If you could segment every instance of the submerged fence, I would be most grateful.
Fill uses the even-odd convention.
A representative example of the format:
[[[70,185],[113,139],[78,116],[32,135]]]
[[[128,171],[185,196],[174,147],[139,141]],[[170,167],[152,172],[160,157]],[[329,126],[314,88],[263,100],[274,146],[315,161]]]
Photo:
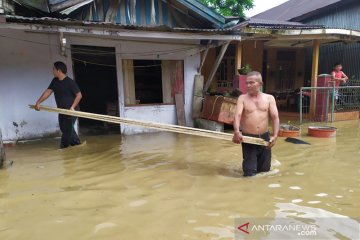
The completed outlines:
[[[342,86],[338,87],[332,86],[327,87],[302,87],[300,90],[299,97],[297,100],[297,105],[299,106],[300,120],[300,124],[307,123],[318,123],[321,125],[331,125],[332,122],[340,120],[346,120],[359,119],[360,107],[360,86]],[[312,110],[310,106],[312,97],[315,97],[315,105]]]

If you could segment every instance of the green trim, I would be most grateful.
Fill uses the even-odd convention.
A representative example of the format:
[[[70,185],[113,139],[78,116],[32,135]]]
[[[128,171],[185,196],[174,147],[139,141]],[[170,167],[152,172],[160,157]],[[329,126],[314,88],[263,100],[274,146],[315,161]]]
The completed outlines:
[[[178,2],[182,4],[196,13],[208,20],[214,23],[217,26],[222,28],[225,23],[225,17],[212,10],[206,6],[196,0],[175,0]]]

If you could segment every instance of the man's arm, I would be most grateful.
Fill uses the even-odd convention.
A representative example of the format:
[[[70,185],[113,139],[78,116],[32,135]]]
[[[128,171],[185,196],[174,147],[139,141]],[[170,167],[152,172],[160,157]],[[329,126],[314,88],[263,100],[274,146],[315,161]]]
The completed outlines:
[[[234,131],[233,142],[238,144],[242,142],[242,139],[243,137],[240,131],[240,123],[243,111],[244,103],[244,97],[243,95],[238,98],[237,103],[234,119],[234,125],[233,123]]]
[[[270,140],[270,147],[274,146],[278,137],[279,130],[280,126],[280,123],[278,111],[276,104],[275,98],[272,96],[270,96],[270,108],[269,110],[272,121],[273,135]]]
[[[79,103],[82,98],[82,95],[80,91],[76,94],[76,96],[72,105],[70,109],[71,110],[75,110],[75,109]]]
[[[37,101],[35,105],[35,110],[39,111],[40,109],[40,104],[48,98],[53,92],[54,91],[50,89],[46,89],[42,94],[40,97]]]

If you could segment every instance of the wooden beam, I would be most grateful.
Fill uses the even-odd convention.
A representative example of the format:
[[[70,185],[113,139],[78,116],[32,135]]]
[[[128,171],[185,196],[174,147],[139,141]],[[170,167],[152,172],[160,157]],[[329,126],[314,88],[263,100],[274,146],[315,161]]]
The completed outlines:
[[[204,92],[207,92],[212,82],[216,72],[220,64],[227,49],[230,43],[230,41],[227,41],[222,47],[220,52],[217,58],[213,68],[212,69],[206,83],[204,88]]]
[[[203,100],[203,92],[204,82],[204,78],[202,75],[198,74],[196,74],[194,80],[194,93],[193,97],[192,116],[194,118],[200,118]]]
[[[202,56],[201,62],[200,66],[198,70],[198,73],[201,74],[201,71],[205,61],[210,47],[209,46],[211,44],[212,40],[210,40],[208,44],[208,47],[207,47]]]
[[[123,68],[124,84],[125,104],[136,104],[135,89],[134,73],[133,60],[123,59]]]
[[[173,104],[174,102],[174,96],[172,96],[172,88],[175,83],[176,73],[176,65],[173,60],[162,60],[161,62],[162,76],[162,85],[163,99],[163,103],[169,104]]]
[[[235,75],[236,75],[240,74],[238,73],[238,69],[242,68],[241,67],[242,61],[242,42],[238,41],[236,45],[235,60]]]
[[[319,58],[319,52],[320,44],[319,40],[313,40],[313,45],[312,64],[312,68],[311,83],[311,87],[317,87],[318,66]],[[315,117],[316,107],[316,90],[312,90],[311,92],[310,107],[310,114],[311,118],[314,118]]]
[[[186,126],[185,112],[184,105],[184,94],[182,93],[176,93],[175,96],[176,113],[177,117],[177,124],[180,126]]]

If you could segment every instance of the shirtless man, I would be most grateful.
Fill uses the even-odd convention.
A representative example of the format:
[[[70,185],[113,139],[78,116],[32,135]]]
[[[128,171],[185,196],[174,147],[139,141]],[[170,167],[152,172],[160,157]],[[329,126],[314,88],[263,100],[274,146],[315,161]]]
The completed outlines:
[[[260,172],[266,172],[270,170],[271,164],[271,147],[275,145],[278,136],[279,128],[279,119],[278,112],[275,100],[273,96],[268,94],[262,93],[260,90],[263,84],[261,74],[256,71],[248,73],[246,82],[247,90],[247,94],[242,95],[238,98],[234,124],[234,131],[233,142],[238,144],[242,143],[243,157],[243,164],[242,164],[244,176],[253,176]],[[248,136],[262,138],[270,143],[269,147],[262,146],[244,143],[242,141],[243,136]],[[273,130],[273,135],[271,138],[268,128],[269,120],[269,116],[271,117]]]

